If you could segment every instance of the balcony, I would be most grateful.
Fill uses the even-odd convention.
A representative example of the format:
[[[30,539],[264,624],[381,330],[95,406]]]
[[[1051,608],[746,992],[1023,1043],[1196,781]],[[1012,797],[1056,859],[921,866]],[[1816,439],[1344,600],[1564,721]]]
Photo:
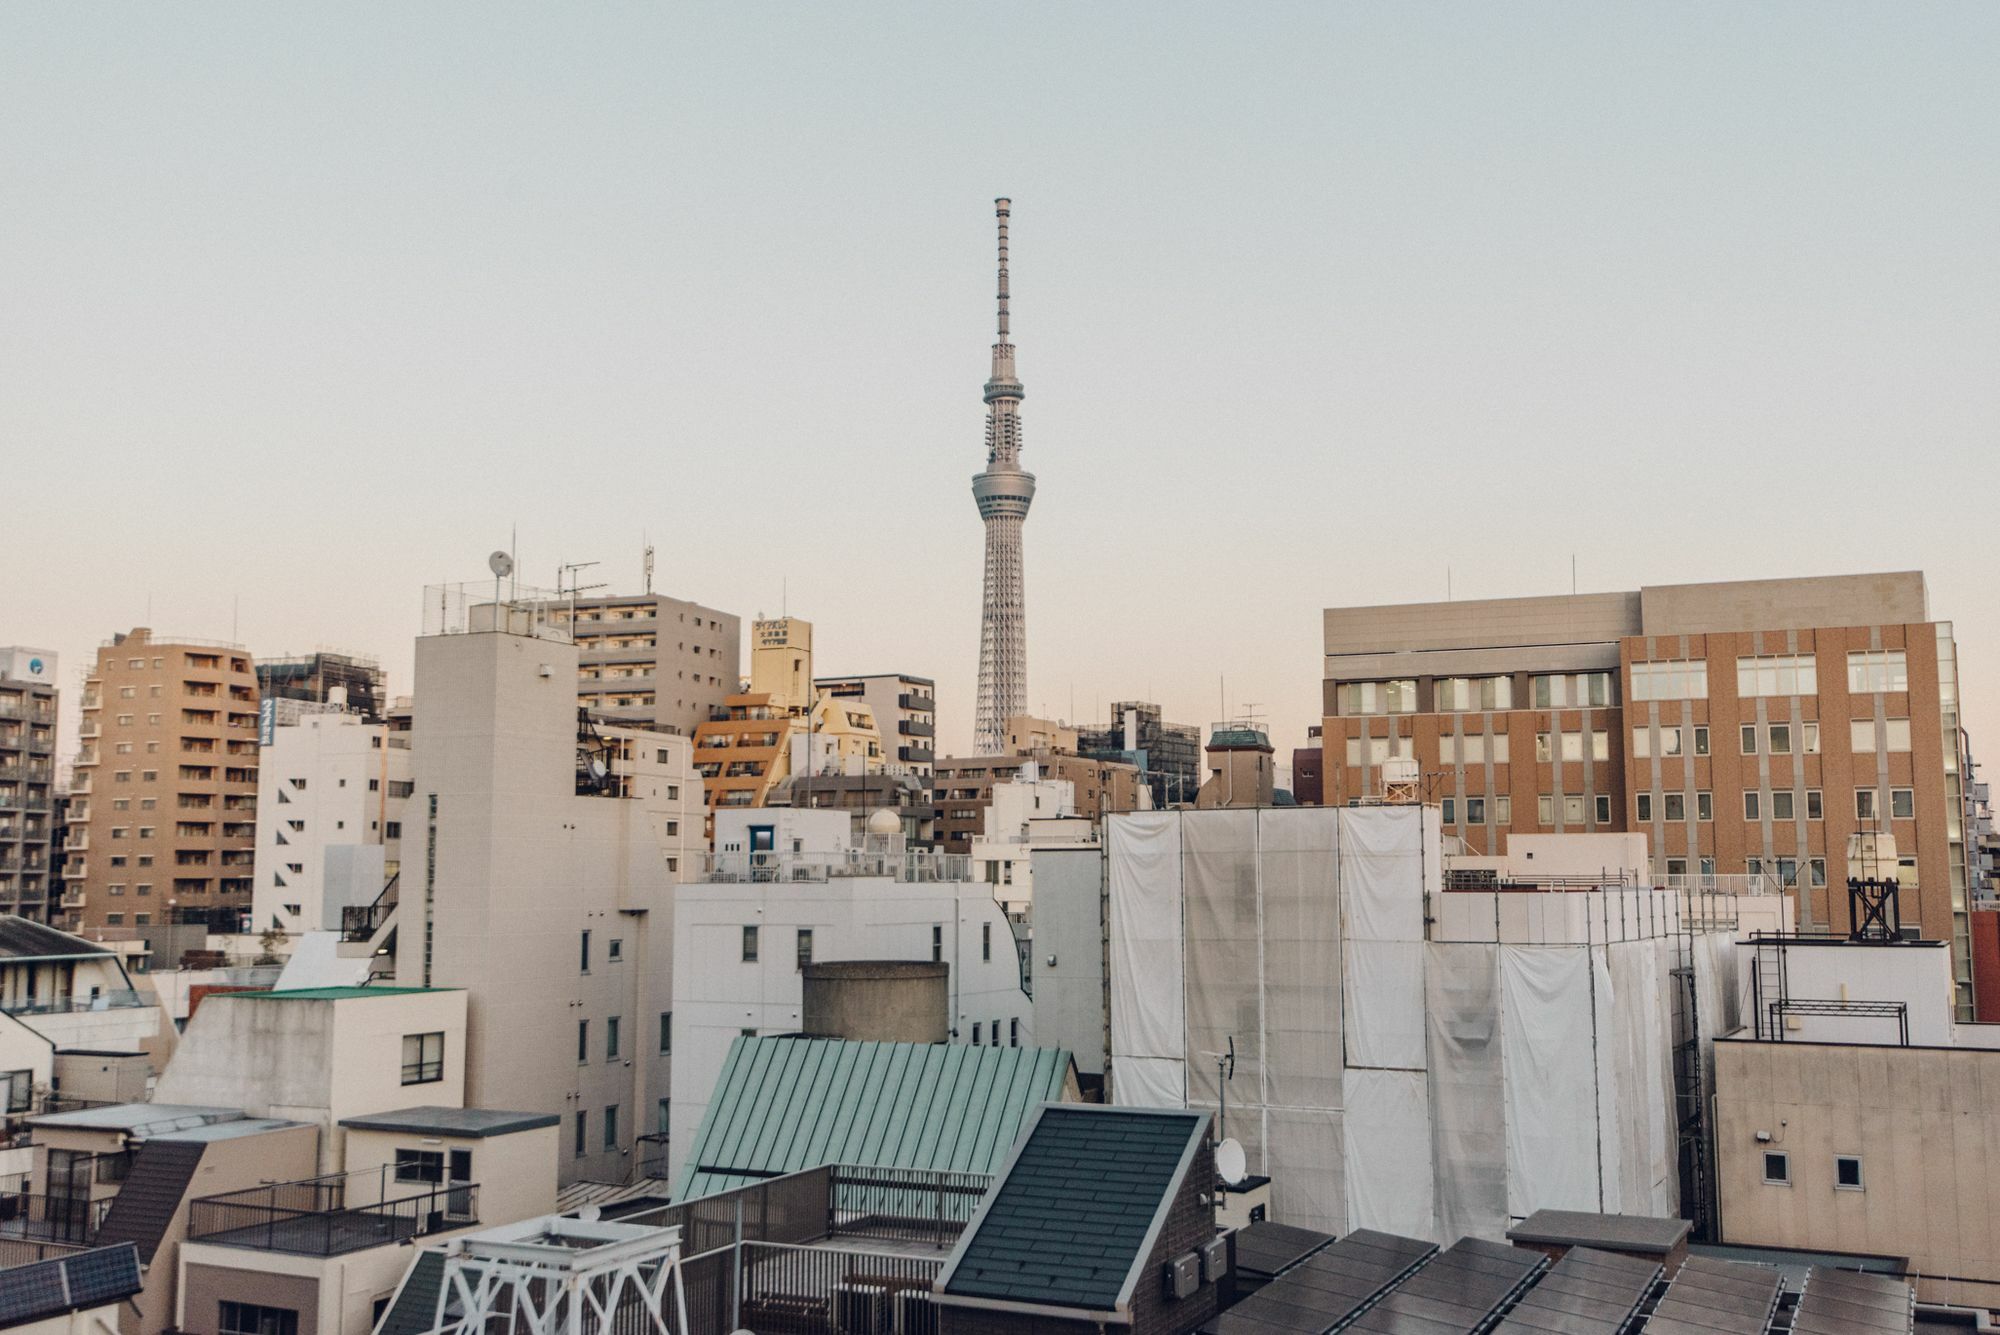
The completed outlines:
[[[832,879],[859,877],[886,878],[908,883],[959,882],[970,880],[969,856],[918,848],[894,852],[847,851],[831,853],[725,852],[704,855],[699,880],[711,883],[823,882]]]
[[[108,1012],[116,1010],[149,1007],[154,1004],[150,997],[133,990],[112,990],[85,996],[59,995],[45,998],[29,997],[0,1003],[0,1012],[13,1017]],[[64,907],[70,907],[69,898],[65,895]],[[81,906],[82,898],[79,894],[76,905]]]
[[[931,722],[904,719],[898,721],[898,729],[900,733],[907,736],[929,738],[935,736],[935,727]]]
[[[387,1165],[379,1169],[275,1184],[197,1199],[190,1204],[187,1241],[320,1258],[338,1256],[477,1226],[477,1184],[453,1182],[429,1184],[397,1181]]]
[[[934,697],[902,693],[898,699],[898,704],[901,709],[913,712],[934,713],[936,708]]]

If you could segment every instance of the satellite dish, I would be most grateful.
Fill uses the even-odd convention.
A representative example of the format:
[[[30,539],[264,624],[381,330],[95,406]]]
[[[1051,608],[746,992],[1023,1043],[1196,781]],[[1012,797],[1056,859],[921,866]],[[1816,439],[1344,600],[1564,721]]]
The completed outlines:
[[[600,1219],[602,1211],[600,1206],[596,1204],[590,1204],[581,1208],[578,1213],[579,1220],[588,1223],[596,1222]]]
[[[514,566],[513,558],[506,551],[494,551],[488,558],[489,569],[497,577],[504,578],[512,573]]]
[[[589,774],[594,781],[601,781],[608,775],[608,769],[601,759],[593,757],[588,761],[587,769]]]
[[[1247,1159],[1241,1144],[1233,1138],[1226,1138],[1217,1145],[1214,1154],[1214,1162],[1217,1175],[1227,1184],[1232,1186],[1241,1182],[1247,1174]]]

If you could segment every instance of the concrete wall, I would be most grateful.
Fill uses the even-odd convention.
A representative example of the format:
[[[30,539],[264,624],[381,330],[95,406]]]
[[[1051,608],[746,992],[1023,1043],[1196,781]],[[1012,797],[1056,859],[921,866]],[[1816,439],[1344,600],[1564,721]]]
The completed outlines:
[[[410,781],[410,750],[392,745],[388,728],[367,724],[357,714],[304,714],[296,724],[278,727],[260,751],[252,926],[260,932],[273,927],[290,934],[339,925],[338,904],[327,905],[329,850],[367,846],[382,850],[381,861],[366,864],[374,886],[360,902],[370,902],[386,881],[385,867],[400,860],[400,841],[389,839],[390,827],[402,823],[407,798],[395,796],[396,785]],[[353,896],[358,888],[342,880],[337,887],[341,900]],[[330,864],[341,874],[361,870],[337,860]]]
[[[1725,1242],[1909,1256],[1923,1301],[1989,1305],[2000,1303],[2000,1255],[1992,1243],[2000,1220],[2000,1051],[1725,1040],[1716,1043],[1716,1145],[1723,1238]],[[1863,1189],[1835,1188],[1835,1155],[1862,1156]],[[1790,1185],[1765,1184],[1762,1155],[1769,1149],[1789,1155]]]
[[[449,1156],[453,1150],[471,1154],[471,1180],[478,1185],[477,1210],[480,1226],[489,1227],[556,1212],[557,1180],[562,1128],[559,1124],[498,1136],[427,1136],[416,1133],[355,1129],[346,1132],[346,1167],[349,1172],[377,1171],[395,1162],[398,1149],[438,1152]]]
[[[1038,1046],[1067,1048],[1072,1053],[1079,1073],[1102,1077],[1107,1043],[1104,1004],[1102,893],[1103,853],[1101,848],[1039,849],[1032,854],[1037,892],[1035,934],[1031,947],[1035,1030]]]
[[[1781,630],[1921,622],[1929,620],[1925,582],[1921,572],[1904,572],[1740,581],[1644,587],[1639,593],[1643,631],[1632,632],[1655,636],[1753,630]]]

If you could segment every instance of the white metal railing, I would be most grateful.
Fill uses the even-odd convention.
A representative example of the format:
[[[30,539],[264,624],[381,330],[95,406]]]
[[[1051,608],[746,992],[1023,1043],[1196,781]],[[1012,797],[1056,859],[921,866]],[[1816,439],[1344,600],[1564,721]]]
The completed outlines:
[[[709,882],[820,882],[836,878],[879,877],[904,882],[960,882],[970,880],[970,860],[967,855],[943,853],[927,849],[910,849],[891,851],[852,850],[824,853],[809,853],[728,851],[703,855],[700,879]]]

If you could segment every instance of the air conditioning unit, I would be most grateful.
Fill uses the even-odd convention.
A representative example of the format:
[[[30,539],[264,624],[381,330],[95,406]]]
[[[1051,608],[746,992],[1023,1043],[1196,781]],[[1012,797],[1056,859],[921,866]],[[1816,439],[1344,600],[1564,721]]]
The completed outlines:
[[[888,1290],[880,1285],[835,1285],[833,1293],[832,1335],[893,1335],[889,1321]]]
[[[1223,1235],[1219,1235],[1200,1245],[1198,1249],[1202,1281],[1210,1284],[1219,1283],[1228,1271],[1228,1238]]]
[[[938,1335],[938,1311],[930,1291],[905,1289],[896,1293],[894,1299],[895,1335]]]
[[[1183,1299],[1193,1296],[1200,1287],[1200,1260],[1196,1253],[1191,1252],[1167,1262],[1165,1266],[1165,1287],[1167,1296],[1171,1299]]]

